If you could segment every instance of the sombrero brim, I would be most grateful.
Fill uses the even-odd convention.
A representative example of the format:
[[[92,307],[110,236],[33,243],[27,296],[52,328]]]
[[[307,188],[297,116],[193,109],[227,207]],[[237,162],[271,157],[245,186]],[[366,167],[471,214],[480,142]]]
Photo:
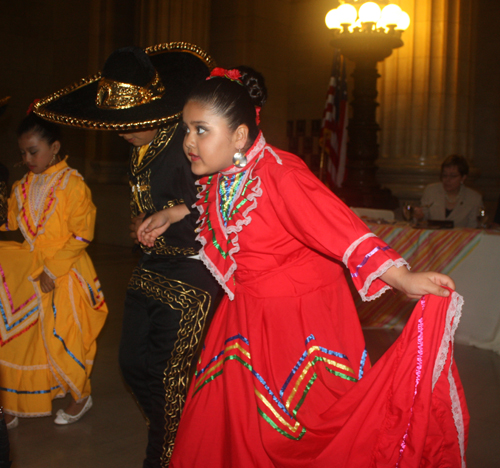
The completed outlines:
[[[208,77],[215,64],[211,57],[198,47],[194,45],[182,42],[159,44],[145,49],[153,65],[156,69],[165,88],[165,93],[162,98],[145,104],[127,109],[108,110],[97,107],[96,100],[98,82],[101,77],[100,73],[80,80],[75,83],[40,100],[34,107],[34,112],[42,118],[61,124],[90,129],[128,131],[161,126],[170,123],[179,119],[186,97],[196,84]]]

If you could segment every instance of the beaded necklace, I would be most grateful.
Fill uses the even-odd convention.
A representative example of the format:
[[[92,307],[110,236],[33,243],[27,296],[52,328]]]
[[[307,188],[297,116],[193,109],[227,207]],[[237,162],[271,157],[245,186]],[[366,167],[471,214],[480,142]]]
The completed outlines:
[[[235,201],[239,193],[241,185],[245,177],[245,172],[241,172],[230,175],[220,175],[219,188],[220,199],[219,204],[220,212],[226,228],[234,213],[232,213]]]

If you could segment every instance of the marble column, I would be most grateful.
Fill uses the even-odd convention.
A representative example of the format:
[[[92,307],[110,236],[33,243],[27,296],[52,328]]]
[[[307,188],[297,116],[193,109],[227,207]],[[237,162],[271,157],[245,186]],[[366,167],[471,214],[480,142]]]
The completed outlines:
[[[206,50],[209,44],[210,8],[210,0],[137,0],[137,19],[139,27],[137,40],[141,45],[147,46],[159,43],[181,41],[195,44]]]
[[[381,127],[378,180],[400,198],[418,199],[424,186],[428,183],[437,181],[441,162],[449,154],[461,154],[467,157],[474,169],[476,160],[473,151],[473,88],[474,84],[473,25],[476,4],[471,0],[402,0],[399,4],[410,15],[412,22],[410,27],[403,35],[404,47],[394,51],[393,55],[380,64],[379,100],[380,104],[378,120]],[[477,170],[473,169],[472,176],[477,175]]]

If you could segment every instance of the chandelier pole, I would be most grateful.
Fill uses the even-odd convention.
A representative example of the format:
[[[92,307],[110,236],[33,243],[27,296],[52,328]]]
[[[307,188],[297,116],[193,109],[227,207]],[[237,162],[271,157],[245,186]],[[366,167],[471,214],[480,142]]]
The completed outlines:
[[[376,178],[378,151],[377,135],[380,128],[376,120],[377,98],[377,80],[379,76],[376,63],[391,55],[393,49],[404,45],[401,39],[402,25],[396,22],[402,18],[406,24],[409,20],[406,14],[391,16],[383,13],[388,7],[390,12],[402,12],[396,5],[388,5],[382,10],[373,1],[362,4],[358,11],[351,3],[345,3],[328,13],[325,20],[332,31],[332,46],[339,49],[343,55],[355,64],[353,76],[354,81],[353,98],[351,102],[352,114],[348,124],[348,134],[346,172],[346,177],[342,187],[334,190],[348,205],[381,208],[395,208],[398,202],[388,189],[381,188]]]

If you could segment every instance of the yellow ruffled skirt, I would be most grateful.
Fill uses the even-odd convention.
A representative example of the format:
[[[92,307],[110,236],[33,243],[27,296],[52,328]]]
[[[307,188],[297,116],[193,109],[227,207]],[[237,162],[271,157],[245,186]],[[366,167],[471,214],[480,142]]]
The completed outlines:
[[[0,402],[6,413],[23,417],[47,416],[51,414],[52,400],[70,393],[76,401],[86,398],[91,393],[90,376],[96,351],[96,339],[105,321],[108,312],[96,273],[89,256],[84,252],[74,264],[68,274],[56,279],[54,291],[43,294],[36,278],[42,273],[43,265],[40,256],[36,251],[30,253],[28,245],[15,242],[0,242]]]

